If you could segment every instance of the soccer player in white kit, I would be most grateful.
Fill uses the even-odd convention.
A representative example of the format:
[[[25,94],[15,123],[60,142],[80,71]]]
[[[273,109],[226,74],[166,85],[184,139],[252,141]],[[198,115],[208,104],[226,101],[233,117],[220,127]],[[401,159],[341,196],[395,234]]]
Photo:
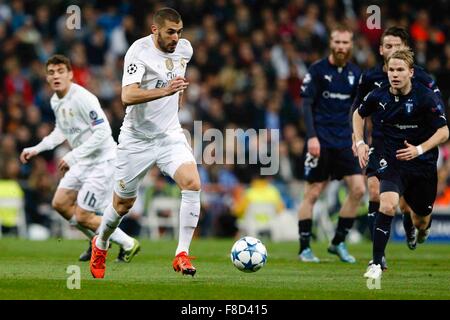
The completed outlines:
[[[53,149],[67,140],[72,150],[63,157],[58,164],[58,168],[64,175],[59,183],[51,205],[66,219],[92,240],[100,225],[102,217],[95,214],[104,211],[111,200],[113,183],[112,177],[117,146],[111,135],[111,128],[96,96],[81,86],[72,82],[73,75],[70,60],[61,54],[50,57],[46,64],[47,81],[51,88],[55,92],[50,101],[56,120],[55,129],[37,145],[23,150],[20,156],[22,162],[27,163],[31,158],[44,151]],[[133,257],[139,251],[140,246],[138,241],[124,233],[121,229],[117,229],[111,237],[112,241],[120,245],[123,250],[121,260],[129,263]]]
[[[113,203],[106,209],[98,235],[92,240],[91,273],[96,278],[103,278],[105,273],[106,259],[109,237],[132,206],[136,198],[138,186],[149,169],[156,164],[163,173],[173,178],[181,190],[180,222],[179,227],[179,240],[173,263],[174,270],[183,274],[195,275],[196,270],[188,256],[190,244],[199,219],[200,209],[200,180],[194,156],[179,123],[178,114],[180,94],[189,85],[184,77],[186,66],[194,52],[188,39],[180,39],[183,23],[178,12],[170,8],[162,8],[154,14],[151,35],[139,39],[131,45],[125,56],[122,84],[122,101],[127,110],[119,138],[118,157],[116,165]]]

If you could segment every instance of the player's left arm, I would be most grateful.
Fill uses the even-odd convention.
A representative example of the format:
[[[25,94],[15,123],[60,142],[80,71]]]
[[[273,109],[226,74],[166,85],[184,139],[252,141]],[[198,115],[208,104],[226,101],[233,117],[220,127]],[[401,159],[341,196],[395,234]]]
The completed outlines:
[[[91,136],[79,146],[75,148],[64,156],[63,159],[69,167],[72,166],[81,159],[89,156],[100,148],[111,135],[112,132],[107,118],[99,103],[98,99],[93,96],[87,98],[81,106],[80,111],[81,115],[85,121],[88,121],[92,132]]]
[[[417,146],[415,146],[405,141],[406,148],[398,150],[396,155],[397,159],[405,161],[411,160],[432,149],[448,140],[449,136],[449,131],[446,118],[442,104],[437,96],[429,96],[427,100],[427,119],[430,126],[436,129],[435,133],[427,140]]]

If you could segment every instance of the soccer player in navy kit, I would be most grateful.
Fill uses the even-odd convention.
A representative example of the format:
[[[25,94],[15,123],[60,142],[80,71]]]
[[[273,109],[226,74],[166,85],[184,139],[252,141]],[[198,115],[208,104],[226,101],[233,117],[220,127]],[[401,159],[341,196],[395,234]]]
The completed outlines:
[[[299,209],[299,225],[300,243],[299,260],[306,262],[319,262],[318,258],[314,255],[310,247],[313,206],[324,189],[330,179],[344,179],[349,188],[349,194],[339,213],[339,219],[335,235],[328,249],[330,253],[338,255],[343,262],[354,263],[356,259],[349,254],[345,245],[345,239],[348,231],[352,228],[361,199],[365,192],[365,185],[361,170],[351,149],[352,143],[350,122],[348,116],[356,91],[357,82],[361,73],[359,67],[349,61],[351,57],[353,32],[349,29],[341,26],[331,31],[330,44],[331,52],[329,56],[311,65],[302,85],[301,92],[307,135],[307,143],[305,147],[304,162],[306,184],[304,198]]]
[[[386,67],[386,61],[391,54],[396,51],[408,48],[409,36],[406,30],[400,27],[391,27],[384,31],[381,40],[379,51],[382,56],[384,61],[362,74],[359,83],[356,97],[352,108],[352,112],[357,109],[361,103],[363,98],[372,90],[385,86],[389,83]],[[368,223],[371,236],[373,239],[373,224],[375,219],[375,215],[379,208],[379,180],[377,176],[377,171],[383,159],[383,138],[379,122],[376,118],[372,117],[370,151],[369,162],[366,169],[368,184],[369,198]],[[400,208],[403,214],[403,222],[405,230],[408,247],[413,250],[416,248],[416,243],[415,230],[410,216],[411,210],[404,200],[400,198]],[[441,99],[440,92],[434,81],[421,67],[414,65],[414,72],[413,79],[423,84],[433,90],[440,100]],[[386,259],[383,259],[382,269],[387,269]]]
[[[433,91],[417,81],[412,81],[414,71],[413,64],[413,53],[408,50],[400,50],[392,54],[387,60],[389,85],[374,90],[368,94],[353,115],[353,127],[360,166],[365,168],[369,159],[369,147],[364,141],[364,118],[370,115],[376,116],[380,124],[384,142],[384,163],[378,170],[378,175],[380,179],[380,207],[377,213],[373,233],[373,262],[363,276],[373,279],[381,278],[382,273],[381,263],[389,237],[391,224],[401,195],[412,210],[411,218],[418,231],[417,239],[419,243],[424,241],[428,235],[431,222],[431,214],[436,195],[437,183],[437,171],[436,164],[438,156],[437,146],[448,139],[449,133],[443,105]]]

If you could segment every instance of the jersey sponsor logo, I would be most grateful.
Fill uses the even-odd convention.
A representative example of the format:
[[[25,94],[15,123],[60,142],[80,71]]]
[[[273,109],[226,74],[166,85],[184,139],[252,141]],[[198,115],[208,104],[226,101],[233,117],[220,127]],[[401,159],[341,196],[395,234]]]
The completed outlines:
[[[381,87],[382,83],[382,81],[378,82],[374,82],[374,85],[378,86],[376,87]]]
[[[132,63],[128,65],[127,68],[127,73],[131,75],[132,74],[134,74],[137,70],[137,65],[133,63]]]
[[[385,105],[386,107],[387,103],[384,103],[384,104],[380,102],[379,101],[379,105],[383,108],[384,111],[385,109]]]
[[[167,69],[170,71],[172,71],[174,67],[174,64],[171,58],[169,58],[165,60],[165,64]]]
[[[415,129],[419,127],[418,125],[407,125],[395,124],[395,127],[399,128],[401,130],[411,129]]]
[[[125,182],[124,180],[120,180],[119,182],[119,186],[121,190],[125,190],[126,187]]]
[[[64,134],[71,135],[81,133],[81,129],[79,128],[75,128],[71,127],[73,128],[66,128],[68,129],[61,128],[61,130]]]
[[[167,86],[168,84],[168,82],[167,81],[159,80],[158,80],[155,86],[155,88],[162,88]]]
[[[180,58],[180,64],[183,69],[186,67],[186,60],[182,58],[181,60]]]
[[[328,80],[331,84],[332,81],[332,75],[324,75],[324,79]]]
[[[349,94],[333,93],[335,92],[324,91],[322,94],[323,98],[328,99],[334,99],[345,100],[350,99],[351,95]]]

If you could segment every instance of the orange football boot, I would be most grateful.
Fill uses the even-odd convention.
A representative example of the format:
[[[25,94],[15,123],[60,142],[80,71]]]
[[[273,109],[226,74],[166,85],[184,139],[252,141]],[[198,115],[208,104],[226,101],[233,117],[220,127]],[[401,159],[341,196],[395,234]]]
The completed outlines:
[[[181,271],[183,275],[190,275],[194,276],[196,272],[196,268],[192,265],[190,260],[195,258],[196,257],[191,257],[187,255],[188,254],[184,251],[182,252],[181,252],[177,255],[176,256],[173,261],[173,267],[174,271],[179,272]]]
[[[96,244],[96,240],[98,236],[96,234],[92,240],[92,253],[90,261],[90,271],[94,278],[104,278],[106,267],[106,262],[107,250],[103,250],[97,247]]]

